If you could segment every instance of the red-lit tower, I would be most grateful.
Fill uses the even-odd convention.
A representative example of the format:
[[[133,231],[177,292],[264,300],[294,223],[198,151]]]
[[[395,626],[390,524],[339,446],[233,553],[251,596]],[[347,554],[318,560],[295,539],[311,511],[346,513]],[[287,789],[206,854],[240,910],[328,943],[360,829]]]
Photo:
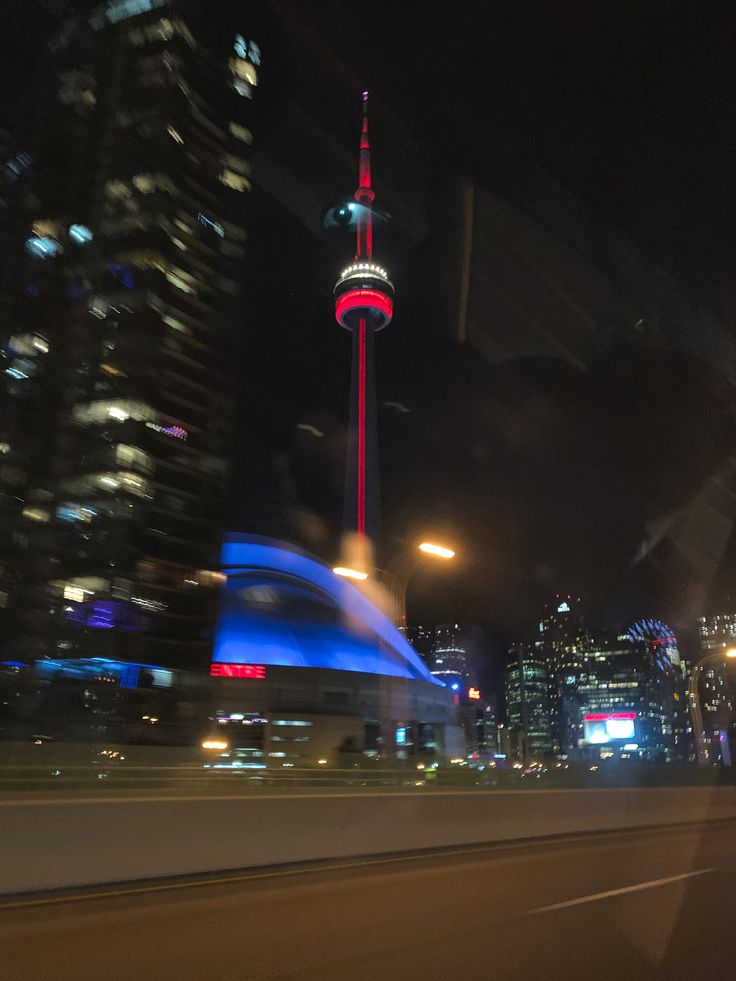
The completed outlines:
[[[374,334],[390,323],[393,311],[394,288],[385,270],[373,260],[373,202],[375,195],[371,181],[371,165],[368,120],[368,92],[362,92],[362,121],[359,158],[359,182],[355,192],[356,246],[354,261],[343,270],[334,288],[336,318],[339,324],[353,333],[350,412],[346,470],[345,527],[347,532],[357,534],[359,559],[370,565],[371,546],[375,540],[378,517],[377,431],[374,359]]]

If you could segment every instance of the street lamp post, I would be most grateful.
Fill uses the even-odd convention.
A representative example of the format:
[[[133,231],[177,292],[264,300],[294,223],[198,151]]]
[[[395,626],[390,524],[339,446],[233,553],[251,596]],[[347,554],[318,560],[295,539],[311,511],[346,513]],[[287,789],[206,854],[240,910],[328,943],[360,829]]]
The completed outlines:
[[[387,569],[385,581],[389,597],[391,616],[394,623],[399,628],[406,627],[406,599],[409,582],[418,564],[420,553],[444,560],[449,560],[455,557],[454,550],[432,542],[421,542],[416,549],[400,553]]]
[[[700,677],[705,666],[718,661],[724,662],[724,658],[736,658],[736,648],[731,648],[726,650],[707,654],[695,665],[691,673],[688,688],[688,699],[690,707],[697,761],[701,765],[707,765],[709,761],[709,756],[705,741],[699,690]]]

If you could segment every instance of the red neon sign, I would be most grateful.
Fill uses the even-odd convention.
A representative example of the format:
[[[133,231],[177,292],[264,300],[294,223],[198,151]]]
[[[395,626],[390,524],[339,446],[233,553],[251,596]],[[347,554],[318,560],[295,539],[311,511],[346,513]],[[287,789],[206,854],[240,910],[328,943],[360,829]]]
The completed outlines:
[[[265,680],[266,674],[266,667],[262,665],[212,662],[210,673],[212,677],[242,678],[258,680]]]
[[[634,721],[636,718],[636,712],[623,712],[621,713],[600,713],[584,714],[584,721],[586,722],[616,720],[625,720]]]
[[[470,687],[468,691],[468,698],[472,700],[480,700],[481,696],[480,690],[474,687]]]

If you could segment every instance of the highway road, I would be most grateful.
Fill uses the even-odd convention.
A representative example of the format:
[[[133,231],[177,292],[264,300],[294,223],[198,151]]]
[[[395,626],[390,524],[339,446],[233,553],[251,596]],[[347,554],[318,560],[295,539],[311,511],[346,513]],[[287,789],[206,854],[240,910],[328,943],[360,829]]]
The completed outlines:
[[[736,963],[736,919],[733,900],[736,863],[736,822],[715,825],[631,831],[451,850],[440,853],[213,876],[174,883],[145,884],[52,897],[0,901],[0,976],[6,981],[148,981],[242,981],[276,979],[295,981],[400,981],[575,979],[723,979],[733,976]]]

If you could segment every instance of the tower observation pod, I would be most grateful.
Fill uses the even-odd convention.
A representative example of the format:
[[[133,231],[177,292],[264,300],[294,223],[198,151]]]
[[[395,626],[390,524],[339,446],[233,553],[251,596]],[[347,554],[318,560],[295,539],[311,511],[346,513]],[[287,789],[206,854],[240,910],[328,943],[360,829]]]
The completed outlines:
[[[370,146],[368,122],[368,92],[362,92],[362,120],[359,155],[359,182],[355,192],[356,248],[353,262],[342,270],[334,288],[336,321],[352,334],[352,361],[350,395],[350,417],[347,452],[344,519],[345,531],[357,536],[359,549],[358,561],[370,566],[371,547],[376,537],[378,518],[378,477],[376,404],[374,358],[374,334],[392,322],[394,287],[385,269],[373,259],[373,204],[375,193],[372,187]]]

